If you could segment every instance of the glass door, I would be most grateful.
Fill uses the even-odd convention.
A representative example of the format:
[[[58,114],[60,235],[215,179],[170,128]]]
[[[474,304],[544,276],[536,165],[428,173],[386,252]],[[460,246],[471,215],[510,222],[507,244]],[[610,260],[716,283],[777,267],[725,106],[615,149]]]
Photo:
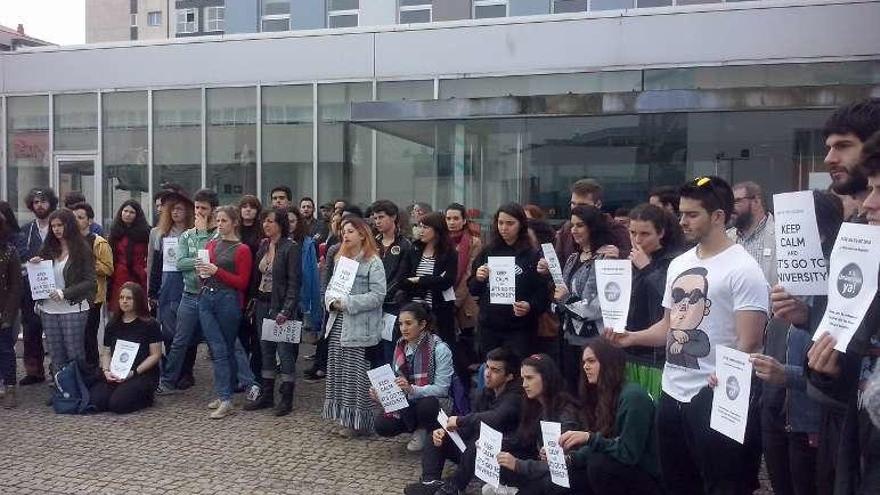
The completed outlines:
[[[96,221],[101,218],[100,209],[101,204],[97,196],[98,190],[96,171],[97,157],[93,155],[78,155],[55,155],[53,171],[53,180],[55,189],[62,205],[66,195],[72,191],[78,191],[82,193],[86,200],[94,209],[96,216]]]

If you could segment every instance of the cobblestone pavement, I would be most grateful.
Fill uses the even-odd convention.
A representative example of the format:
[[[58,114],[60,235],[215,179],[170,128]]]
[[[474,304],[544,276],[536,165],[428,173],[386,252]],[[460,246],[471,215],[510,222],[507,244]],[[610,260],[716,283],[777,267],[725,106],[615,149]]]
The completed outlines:
[[[394,439],[365,438],[344,440],[335,433],[335,425],[320,418],[324,383],[309,384],[298,379],[293,414],[278,419],[266,411],[246,412],[239,409],[234,416],[218,421],[208,419],[207,403],[212,399],[210,366],[201,353],[196,366],[196,386],[180,395],[158,398],[155,406],[139,413],[122,416],[107,414],[84,416],[55,415],[45,404],[49,394],[48,386],[35,385],[19,389],[19,408],[9,411],[0,408],[0,494],[207,494],[398,494],[419,475],[419,456],[405,450],[406,434]],[[312,352],[304,345],[301,356]]]

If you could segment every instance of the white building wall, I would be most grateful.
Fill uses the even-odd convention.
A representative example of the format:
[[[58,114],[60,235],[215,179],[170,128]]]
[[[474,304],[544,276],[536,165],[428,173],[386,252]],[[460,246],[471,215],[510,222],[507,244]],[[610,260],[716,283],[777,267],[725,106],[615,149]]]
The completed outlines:
[[[365,26],[393,25],[397,23],[397,0],[360,0],[359,26]]]

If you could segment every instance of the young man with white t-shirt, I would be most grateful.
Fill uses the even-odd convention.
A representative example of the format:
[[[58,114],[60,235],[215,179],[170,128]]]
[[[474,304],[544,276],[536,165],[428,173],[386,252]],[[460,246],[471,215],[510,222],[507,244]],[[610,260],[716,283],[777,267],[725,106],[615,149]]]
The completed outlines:
[[[759,419],[756,406],[750,409],[745,446],[709,428],[713,392],[708,384],[715,379],[715,351],[719,345],[731,347],[750,353],[760,350],[769,307],[769,287],[757,262],[740,246],[726,236],[725,228],[733,208],[733,196],[730,186],[719,177],[701,177],[685,184],[680,190],[680,222],[687,240],[697,245],[673,260],[668,269],[664,300],[665,314],[662,320],[645,330],[606,335],[623,346],[666,346],[666,362],[662,377],[662,394],[658,402],[657,425],[662,476],[669,492],[678,495],[701,494],[751,494],[757,487],[757,471],[760,464]]]

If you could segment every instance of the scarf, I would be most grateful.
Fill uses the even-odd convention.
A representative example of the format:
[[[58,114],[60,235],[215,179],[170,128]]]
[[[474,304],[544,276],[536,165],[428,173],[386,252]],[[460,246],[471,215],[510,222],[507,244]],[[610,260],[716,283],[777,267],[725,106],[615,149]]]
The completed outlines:
[[[469,264],[470,254],[471,235],[466,229],[466,228],[455,234],[450,233],[450,237],[455,246],[458,256],[457,275],[456,273],[455,286],[457,287],[468,273],[470,268]]]
[[[411,363],[406,354],[408,343],[405,338],[400,338],[395,346],[393,363],[396,372],[406,378],[412,385],[423,386],[431,384],[434,378],[435,368],[434,349],[440,339],[435,335],[426,331],[413,346],[414,348]]]

